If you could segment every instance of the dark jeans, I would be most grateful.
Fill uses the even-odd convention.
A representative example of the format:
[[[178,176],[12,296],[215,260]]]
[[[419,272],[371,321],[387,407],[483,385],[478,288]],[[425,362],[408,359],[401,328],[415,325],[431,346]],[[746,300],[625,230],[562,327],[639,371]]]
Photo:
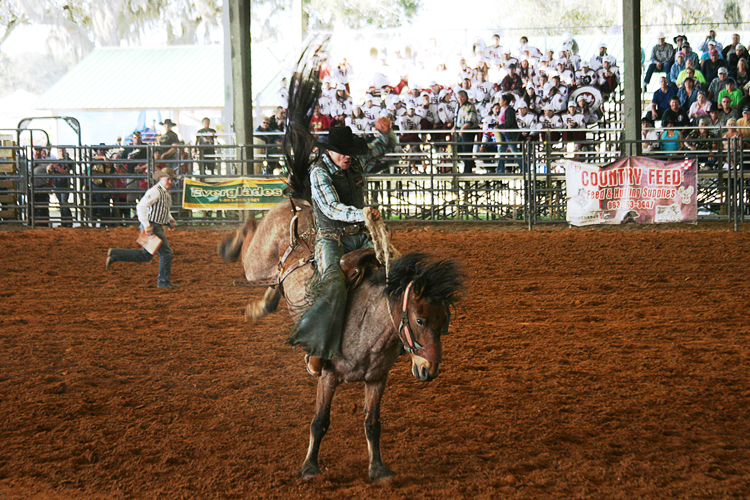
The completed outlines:
[[[509,156],[505,156],[501,155],[498,161],[497,169],[497,173],[506,173],[507,171],[505,166],[506,158],[510,159],[511,162],[517,163],[521,166],[522,162],[519,155],[518,156],[519,151],[518,144],[513,142],[507,142],[508,140],[503,133],[503,142],[501,143],[500,150],[501,153],[505,153],[509,151],[516,154],[515,155]]]
[[[348,236],[341,236],[340,241],[332,237],[319,237],[316,242],[315,255],[318,276],[314,302],[303,314],[291,340],[292,344],[301,344],[310,355],[326,359],[331,359],[342,354],[341,347],[347,301],[346,280],[340,265],[341,257],[351,251],[372,246],[372,241],[366,233]]]
[[[112,210],[110,206],[111,193],[107,192],[108,188],[104,185],[100,186],[92,183],[92,197],[93,215],[94,219],[108,219],[112,217]]]
[[[50,199],[48,193],[43,193],[35,192],[33,196],[34,203],[35,205],[34,210],[35,224],[41,226],[49,226],[49,205]]]
[[[71,193],[66,190],[70,189],[66,186],[64,187],[56,188],[54,192],[58,200],[60,206],[61,218],[61,223],[64,225],[71,225],[73,220],[72,215],[70,204],[69,202]]]
[[[457,137],[457,152],[460,160],[464,161],[463,173],[472,173],[475,167],[475,162],[472,156],[464,156],[467,155],[472,155],[475,139],[475,133],[460,133]]]
[[[648,84],[650,83],[651,77],[654,72],[659,72],[663,71],[666,75],[668,83],[670,80],[670,72],[672,63],[668,61],[663,64],[663,70],[657,69],[656,63],[651,63],[648,67],[645,78],[645,83]]]
[[[154,234],[162,240],[162,244],[157,251],[160,259],[157,286],[162,287],[171,282],[171,269],[173,258],[173,253],[164,232],[163,226],[152,222],[151,224]],[[150,262],[154,256],[144,249],[128,249],[112,248],[110,255],[113,262],[137,262],[137,263]]]

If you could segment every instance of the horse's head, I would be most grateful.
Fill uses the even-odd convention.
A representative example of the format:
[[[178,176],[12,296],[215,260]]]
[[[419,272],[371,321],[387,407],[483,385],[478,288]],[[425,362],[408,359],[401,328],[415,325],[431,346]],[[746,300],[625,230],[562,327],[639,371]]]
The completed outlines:
[[[412,253],[398,259],[391,268],[386,290],[392,299],[394,314],[401,318],[397,333],[411,357],[413,377],[425,382],[429,381],[438,376],[442,355],[441,336],[447,334],[450,321],[450,307],[458,298],[464,277],[457,263],[451,260],[428,262],[426,254]]]

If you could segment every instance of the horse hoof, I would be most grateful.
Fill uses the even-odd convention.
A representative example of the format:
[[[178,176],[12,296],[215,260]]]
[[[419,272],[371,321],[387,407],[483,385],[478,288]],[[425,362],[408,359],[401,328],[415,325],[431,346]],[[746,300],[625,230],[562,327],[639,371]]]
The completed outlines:
[[[389,479],[395,476],[395,472],[389,469],[384,466],[378,466],[376,467],[370,467],[369,474],[370,480],[375,481],[384,481]]]
[[[247,321],[254,321],[259,319],[265,316],[265,310],[264,306],[257,302],[251,302],[246,307],[245,314]]]
[[[317,465],[307,464],[302,467],[298,475],[301,479],[306,480],[311,479],[320,474],[320,470]]]

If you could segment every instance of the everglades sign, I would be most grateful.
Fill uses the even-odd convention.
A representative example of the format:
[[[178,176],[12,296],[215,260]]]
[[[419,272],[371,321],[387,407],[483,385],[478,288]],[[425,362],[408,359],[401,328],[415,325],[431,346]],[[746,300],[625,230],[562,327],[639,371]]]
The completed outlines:
[[[283,195],[283,191],[287,186],[283,180],[277,179],[241,178],[218,183],[206,183],[188,179],[184,179],[182,207],[188,209],[217,210],[267,210],[286,199]]]

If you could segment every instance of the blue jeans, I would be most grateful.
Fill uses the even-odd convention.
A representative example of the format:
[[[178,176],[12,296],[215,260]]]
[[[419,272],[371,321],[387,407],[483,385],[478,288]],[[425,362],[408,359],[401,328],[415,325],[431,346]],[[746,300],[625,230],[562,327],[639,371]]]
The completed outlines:
[[[159,256],[159,272],[157,282],[157,286],[162,287],[171,282],[171,269],[173,258],[173,253],[170,247],[162,225],[151,222],[153,233],[163,241],[157,252]],[[150,262],[154,256],[144,249],[129,249],[113,248],[110,253],[113,262],[135,262],[139,263]]]
[[[338,239],[333,237],[317,237],[315,248],[315,257],[317,273],[316,282],[313,286],[313,302],[303,314],[290,339],[292,345],[301,345],[310,355],[324,359],[331,359],[342,355],[341,347],[347,303],[346,279],[340,265],[341,257],[351,251],[372,246],[372,241],[366,233],[356,235],[342,236]]]
[[[466,154],[470,155],[472,154],[475,140],[475,133],[465,133],[457,135],[457,142],[460,143],[456,145],[457,151],[459,155],[459,159],[464,161],[463,173],[471,173],[475,167],[475,162],[472,156],[465,156]]]
[[[501,134],[503,135],[503,142],[501,143],[500,150],[501,153],[505,153],[509,151],[513,153],[519,153],[518,144],[513,142],[508,143],[505,134]],[[497,169],[497,173],[506,173],[505,163],[506,161],[506,157],[501,155],[498,161]],[[522,162],[519,160],[517,155],[514,155],[510,161],[515,162],[521,165]]]

